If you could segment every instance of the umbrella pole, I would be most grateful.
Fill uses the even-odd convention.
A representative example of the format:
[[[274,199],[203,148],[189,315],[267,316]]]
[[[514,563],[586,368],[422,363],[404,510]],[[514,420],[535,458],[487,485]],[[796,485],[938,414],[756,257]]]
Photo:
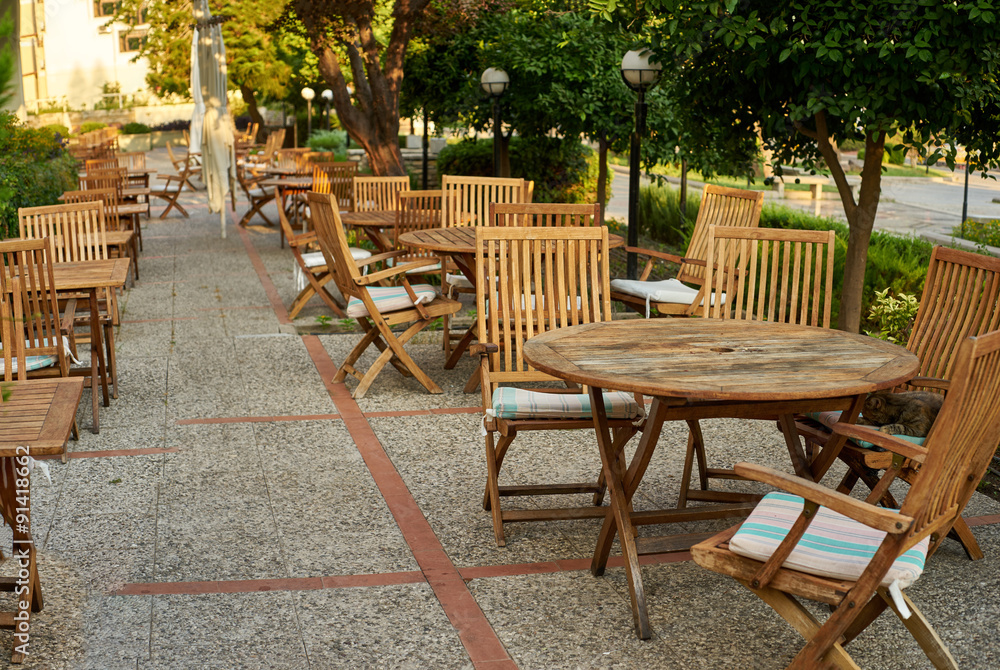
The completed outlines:
[[[227,236],[226,231],[226,223],[225,221],[226,209],[224,205],[220,210],[220,214],[221,234],[222,239],[226,239]]]

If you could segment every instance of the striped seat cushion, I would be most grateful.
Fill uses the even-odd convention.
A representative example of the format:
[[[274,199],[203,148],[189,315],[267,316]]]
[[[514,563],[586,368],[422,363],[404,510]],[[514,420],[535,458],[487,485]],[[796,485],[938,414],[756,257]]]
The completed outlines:
[[[590,394],[570,393],[548,393],[508,387],[499,387],[494,392],[492,398],[492,409],[486,413],[495,418],[519,419],[536,418],[591,418]],[[616,391],[603,393],[605,408],[609,419],[634,419],[642,416],[642,410],[632,394]]]
[[[472,284],[464,275],[460,274],[446,273],[446,283],[455,287],[465,289],[470,289],[474,288]]]
[[[441,269],[440,261],[426,266],[417,266],[406,270],[406,274],[415,274],[433,272],[439,272]],[[390,258],[386,260],[387,267],[394,267],[398,264],[414,263],[420,259],[414,258],[398,260],[394,258]]]
[[[411,308],[415,305],[407,293],[405,287],[368,287],[369,294],[381,314],[403,309]],[[437,295],[435,288],[427,284],[412,285],[413,290],[417,297],[417,302],[426,304],[435,299]],[[366,307],[362,301],[352,297],[349,301],[345,311],[348,316],[364,316],[368,314]]]
[[[58,363],[58,355],[48,355],[44,356],[26,356],[26,367],[28,371],[32,371],[52,366]],[[18,372],[18,362],[16,358],[12,358],[12,373]],[[0,375],[5,371],[5,361],[0,357]]]
[[[812,412],[805,415],[826,427],[829,428],[840,421],[841,411],[830,411],[826,412]],[[908,441],[918,445],[923,445],[926,437],[920,437],[905,435],[894,435],[894,437]],[[854,441],[858,446],[867,449],[882,449],[869,442],[865,441]]]
[[[820,507],[815,518],[782,567],[818,576],[855,581],[863,573],[886,535],[883,531],[875,530],[829,509]],[[767,560],[778,546],[802,511],[804,502],[801,497],[781,492],[771,492],[764,497],[730,541],[730,549],[738,555],[762,561]],[[897,580],[899,588],[906,588],[916,580],[923,571],[929,540],[926,538],[896,559],[883,579],[882,586],[888,586]]]

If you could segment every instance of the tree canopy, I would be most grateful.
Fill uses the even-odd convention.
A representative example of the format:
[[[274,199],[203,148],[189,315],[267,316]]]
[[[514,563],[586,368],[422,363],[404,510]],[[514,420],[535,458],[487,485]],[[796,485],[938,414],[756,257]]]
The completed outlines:
[[[1000,160],[1000,138],[996,132],[1000,102],[1000,51],[994,48],[998,17],[991,3],[926,0],[799,0],[779,3],[760,0],[732,0],[683,3],[678,0],[644,0],[635,4],[614,0],[591,0],[592,10],[625,26],[643,26],[659,59],[673,74],[668,78],[669,96],[686,113],[683,122],[688,133],[731,147],[747,147],[760,130],[765,146],[773,150],[776,165],[800,161],[811,167],[824,162],[836,183],[851,227],[839,327],[858,330],[867,248],[879,201],[882,157],[888,136],[923,152],[930,145],[932,159],[941,156],[952,165],[959,143],[969,151],[972,166],[982,169],[995,168]],[[839,160],[836,143],[846,138],[864,139],[866,146],[861,189],[855,202]]]

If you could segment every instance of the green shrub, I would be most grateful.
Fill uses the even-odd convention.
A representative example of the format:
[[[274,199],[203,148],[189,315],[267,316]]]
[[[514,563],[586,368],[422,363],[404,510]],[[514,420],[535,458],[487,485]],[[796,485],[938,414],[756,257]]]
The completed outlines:
[[[692,231],[700,203],[700,196],[689,193],[685,208],[685,213],[682,218],[679,206],[679,190],[671,187],[667,182],[640,187],[640,191],[637,211],[640,234],[672,246],[680,248],[686,247]]]
[[[898,165],[902,165],[905,163],[906,151],[906,147],[903,145],[895,145],[885,144],[885,154],[888,158],[886,159],[889,164]]]
[[[81,125],[80,133],[85,133],[90,132],[94,130],[105,128],[107,127],[107,124],[102,122],[86,122]]]
[[[59,196],[64,192],[75,188],[77,181],[77,163],[64,149],[53,133],[45,129],[34,129],[21,125],[16,116],[9,111],[0,111],[0,233],[5,237],[17,237],[18,223],[17,208],[57,204]]]
[[[67,138],[70,134],[69,130],[66,126],[59,124],[50,124],[42,127],[41,129],[50,132],[54,137],[57,133],[61,139]]]
[[[534,180],[533,202],[589,203],[596,202],[598,158],[595,152],[578,141],[547,137],[535,138],[513,137],[510,142],[509,151],[512,177]],[[492,176],[493,141],[489,139],[467,140],[446,146],[438,155],[437,166],[439,175]]]
[[[315,151],[325,151],[338,152],[344,149],[346,142],[346,132],[342,130],[315,130],[306,143],[309,148]]]
[[[151,130],[149,126],[145,124],[136,122],[129,122],[122,127],[122,134],[143,134],[151,132]]]
[[[1000,220],[980,221],[972,220],[968,220],[960,227],[953,228],[953,234],[967,240],[983,245],[1000,247]]]
[[[880,231],[873,231],[870,242],[863,289],[862,314],[869,315],[877,292],[889,288],[893,294],[921,295],[933,245],[929,242],[912,236],[900,236]],[[760,222],[760,227],[815,230],[835,230],[836,242],[834,269],[832,323],[836,324],[840,301],[849,230],[846,224],[827,218],[817,217],[802,211],[779,205],[764,204]],[[862,331],[879,331],[879,325],[864,317],[861,326]]]
[[[868,321],[876,327],[875,331],[865,330],[865,334],[897,344],[903,345],[907,343],[912,326],[919,307],[919,302],[915,295],[899,294],[897,298],[888,294],[891,289],[887,288],[876,292],[874,300],[868,313]]]

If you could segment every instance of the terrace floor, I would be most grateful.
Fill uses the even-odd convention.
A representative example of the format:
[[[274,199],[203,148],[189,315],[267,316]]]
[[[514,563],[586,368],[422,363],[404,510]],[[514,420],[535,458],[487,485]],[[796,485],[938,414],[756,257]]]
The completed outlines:
[[[49,460],[52,482],[36,472],[32,486],[34,529],[46,606],[33,620],[27,668],[149,669],[154,668],[782,668],[800,647],[796,634],[766,606],[732,581],[697,567],[685,553],[653,557],[643,568],[654,638],[636,640],[622,567],[595,579],[587,569],[600,524],[595,521],[508,525],[508,547],[495,547],[489,516],[480,506],[485,473],[478,397],[461,391],[475,364],[470,358],[446,372],[437,333],[408,348],[445,392],[435,396],[387,366],[364,400],[353,401],[349,386],[328,381],[358,334],[307,334],[321,329],[314,316],[326,313],[317,299],[294,324],[284,309],[294,295],[291,257],[272,228],[229,226],[225,241],[201,191],[182,198],[192,218],[153,219],[144,226],[145,250],[140,259],[141,281],[126,293],[117,341],[121,396],[102,411],[100,435],[91,434],[90,391],[86,389],[78,412],[81,440],[70,442],[68,464]],[[966,511],[987,558],[970,563],[957,543],[947,541],[910,592],[964,668],[1000,668],[995,603],[1000,591],[1000,504],[977,493]],[[523,448],[511,452],[504,476],[522,482],[544,467],[572,477],[592,475],[600,466],[593,434],[581,430],[573,435],[518,437]],[[706,438],[718,463],[745,460],[787,468],[784,443],[772,423],[706,421]],[[861,667],[909,669],[929,665],[898,620],[887,615],[849,647]],[[679,424],[666,433],[636,502],[639,507],[665,506],[675,500],[686,432]],[[6,667],[12,634],[0,631],[0,666]],[[684,525],[682,533],[724,527],[726,521]]]

